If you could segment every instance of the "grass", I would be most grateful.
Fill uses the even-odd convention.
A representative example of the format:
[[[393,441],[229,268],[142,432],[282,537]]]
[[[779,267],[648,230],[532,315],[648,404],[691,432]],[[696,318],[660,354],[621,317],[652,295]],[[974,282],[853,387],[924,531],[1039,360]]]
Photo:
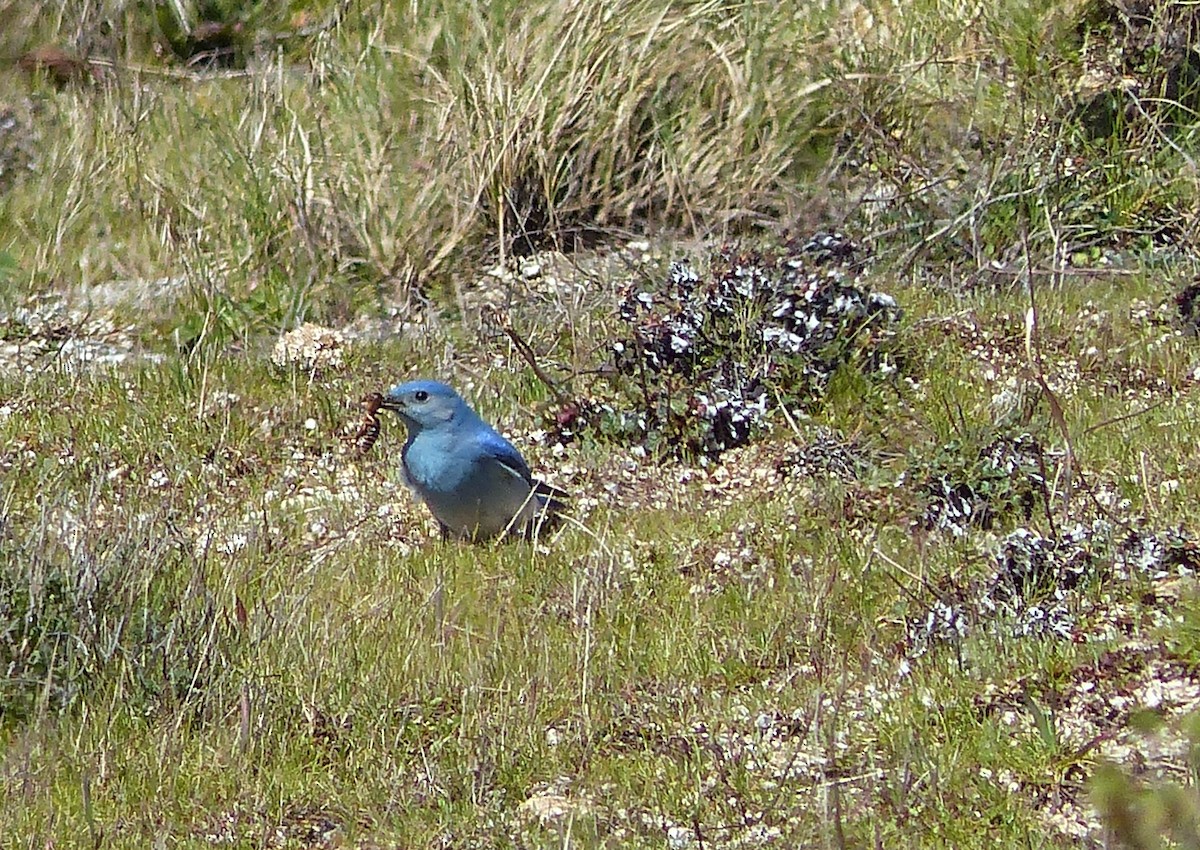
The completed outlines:
[[[490,3],[178,5],[243,39],[224,65],[185,64],[186,28],[134,4],[0,4],[0,52],[15,56],[46,41],[78,48],[108,70],[107,82],[66,84],[0,67],[0,258],[0,821],[19,846],[704,847],[801,846],[1145,846],[1194,822],[1187,714],[1196,708],[1195,343],[1172,299],[1193,275],[1194,176],[1184,88],[1167,114],[1147,97],[1099,136],[1071,86],[1101,53],[1076,28],[1119,42],[1102,6],[1066,11],[1029,3],[781,6],[757,3]],[[664,395],[679,418],[671,439],[646,451],[636,428],[554,438],[567,401],[618,403],[637,420],[642,377],[611,368],[622,301],[660,285],[677,257],[706,273],[722,241],[769,254],[785,227],[798,237],[835,225],[869,248],[871,262],[843,282],[892,295],[900,306],[887,373],[869,364],[876,326],[853,325],[855,355],[787,387],[754,344],[762,303],[736,316],[722,345],[762,370],[774,400],[748,444],[700,458],[687,450],[696,402],[685,388]],[[578,496],[574,520],[535,544],[448,545],[395,478],[402,428],[393,420],[364,457],[350,446],[362,395],[416,374],[448,379],[515,440],[535,469]],[[307,321],[341,329],[340,359],[317,369],[271,362],[275,338]],[[1159,80],[1151,63],[1119,70]]]

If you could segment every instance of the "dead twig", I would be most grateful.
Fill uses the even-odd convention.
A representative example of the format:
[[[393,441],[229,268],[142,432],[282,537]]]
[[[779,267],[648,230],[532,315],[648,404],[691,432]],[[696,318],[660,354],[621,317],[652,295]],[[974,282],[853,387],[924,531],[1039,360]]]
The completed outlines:
[[[567,405],[571,400],[555,380],[551,378],[541,366],[534,351],[528,343],[516,330],[508,313],[497,308],[486,309],[484,318],[498,328],[509,339],[535,375],[549,390],[559,405]]]

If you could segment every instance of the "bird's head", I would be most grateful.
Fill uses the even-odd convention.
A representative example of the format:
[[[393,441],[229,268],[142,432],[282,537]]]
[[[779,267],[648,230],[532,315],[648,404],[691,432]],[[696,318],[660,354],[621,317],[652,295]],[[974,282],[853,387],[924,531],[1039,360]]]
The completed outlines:
[[[385,394],[381,407],[396,413],[410,426],[418,429],[433,428],[450,422],[461,415],[466,406],[457,392],[446,384],[429,380],[418,380],[396,385]]]

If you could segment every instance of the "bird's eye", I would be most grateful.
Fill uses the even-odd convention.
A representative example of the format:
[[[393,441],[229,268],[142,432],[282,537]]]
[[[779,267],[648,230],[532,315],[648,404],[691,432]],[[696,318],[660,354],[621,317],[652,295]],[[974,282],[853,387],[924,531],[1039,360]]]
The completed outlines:
[[[429,397],[429,392],[421,390],[414,393],[414,397],[417,402],[423,402],[427,401]]]

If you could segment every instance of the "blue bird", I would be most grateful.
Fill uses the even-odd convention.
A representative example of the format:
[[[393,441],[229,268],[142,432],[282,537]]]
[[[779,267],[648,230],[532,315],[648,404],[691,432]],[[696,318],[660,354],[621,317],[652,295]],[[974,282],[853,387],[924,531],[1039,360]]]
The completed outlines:
[[[402,451],[402,467],[405,484],[426,504],[441,526],[443,536],[478,541],[510,533],[528,536],[544,522],[565,510],[566,493],[534,479],[525,460],[513,446],[482,419],[451,387],[436,381],[420,380],[397,385],[385,394],[381,408],[395,412],[405,424],[408,436]]]

